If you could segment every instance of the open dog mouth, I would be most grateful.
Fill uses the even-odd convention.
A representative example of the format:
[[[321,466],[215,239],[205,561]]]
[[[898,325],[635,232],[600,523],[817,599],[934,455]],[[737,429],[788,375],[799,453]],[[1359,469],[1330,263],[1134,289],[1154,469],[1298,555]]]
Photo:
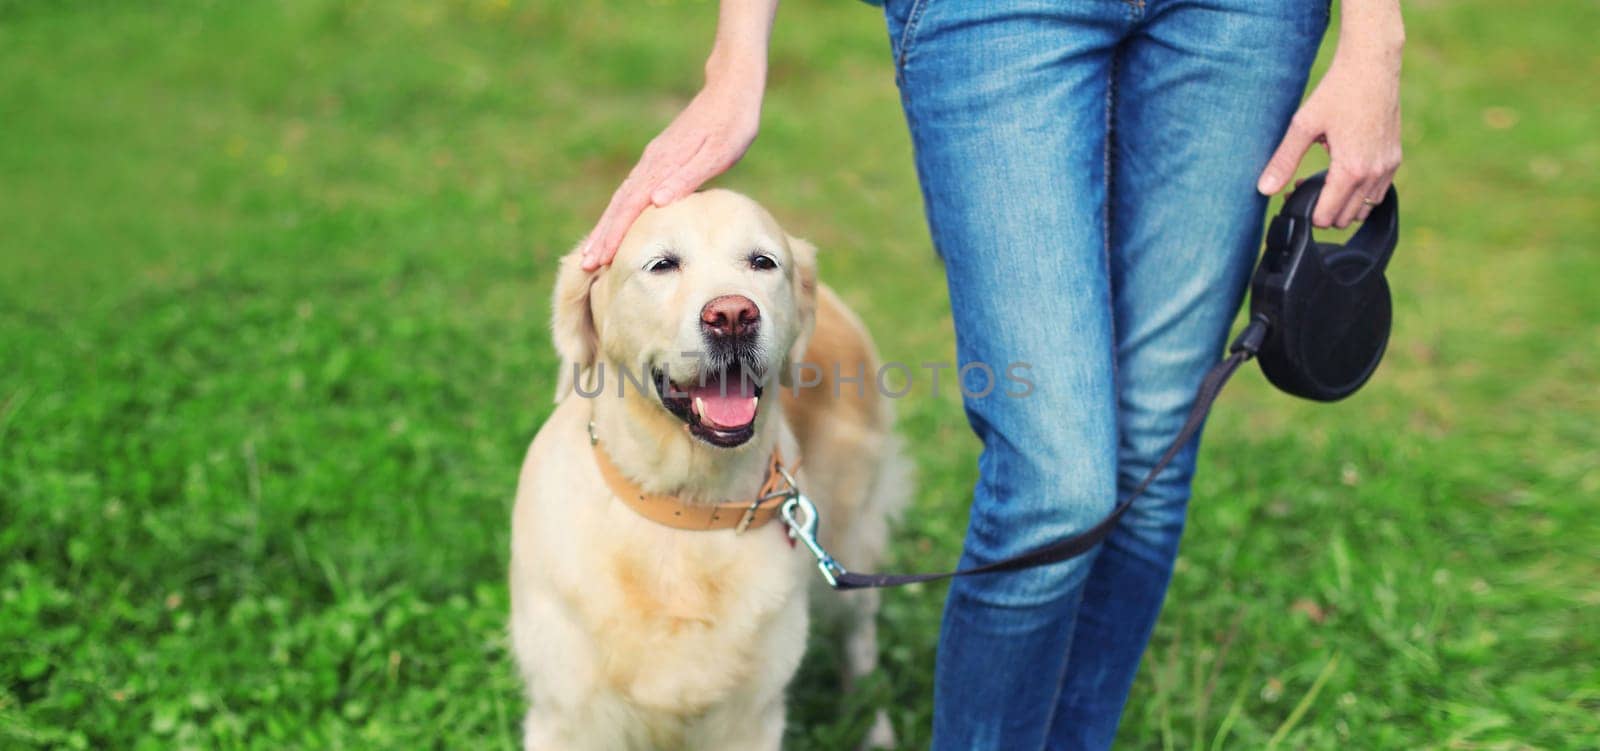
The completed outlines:
[[[734,363],[716,371],[702,373],[697,379],[682,384],[673,382],[659,368],[653,372],[653,380],[660,401],[667,410],[685,422],[691,435],[715,446],[732,448],[741,445],[753,436],[762,388],[752,372]]]

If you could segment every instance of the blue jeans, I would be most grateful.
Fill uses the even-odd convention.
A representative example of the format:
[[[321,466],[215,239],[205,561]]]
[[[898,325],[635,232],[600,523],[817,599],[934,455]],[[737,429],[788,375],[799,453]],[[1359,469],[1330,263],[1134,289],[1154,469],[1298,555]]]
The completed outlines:
[[[1033,390],[1019,399],[1014,383],[965,400],[968,420],[984,445],[961,565],[979,565],[1022,552],[1088,527],[1143,477],[1180,429],[1204,373],[1219,357],[1258,250],[1265,202],[1255,183],[1297,106],[1328,19],[1328,0],[889,0],[885,12],[933,242],[946,265],[960,363],[986,362],[995,374],[1023,362]],[[1197,445],[1191,442],[1159,477],[1099,550],[1078,559],[1028,571],[963,579],[952,584],[945,611],[936,666],[933,747],[941,751],[1108,748],[1167,589],[1184,521]],[[986,371],[975,367],[965,374],[969,392],[985,391]]]

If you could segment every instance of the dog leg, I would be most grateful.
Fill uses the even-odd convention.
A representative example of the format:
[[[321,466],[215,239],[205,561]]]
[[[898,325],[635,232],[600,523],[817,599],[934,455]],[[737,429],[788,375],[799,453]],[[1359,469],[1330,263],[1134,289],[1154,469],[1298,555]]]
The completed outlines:
[[[864,590],[841,595],[848,600],[849,612],[846,617],[846,669],[842,679],[845,690],[849,690],[856,681],[874,671],[877,667],[878,653],[876,618],[881,594],[876,590]],[[885,710],[880,708],[876,713],[873,723],[861,745],[861,749],[895,748],[895,737],[892,726]]]
[[[523,751],[557,751],[563,748],[561,741],[551,725],[537,715],[536,711],[530,710],[524,718]]]
[[[717,717],[708,719],[707,726],[701,727],[700,738],[691,738],[687,748],[706,751],[781,751],[786,717],[786,709],[782,696],[753,711],[746,708],[731,708]]]
[[[877,667],[878,655],[876,619],[881,594],[875,590],[864,590],[841,595],[852,600],[848,616],[846,640],[846,657],[848,670],[847,681],[852,681],[871,673]]]
[[[852,551],[864,565],[875,568],[882,560],[887,547],[889,522],[908,504],[913,484],[911,464],[905,457],[903,445],[897,436],[891,434],[885,439],[879,474],[874,485],[868,512],[857,526],[858,535]],[[843,594],[848,608],[846,643],[846,684],[874,672],[878,662],[877,617],[881,599],[880,590],[869,589]],[[863,749],[896,748],[896,737],[886,711],[880,708],[876,713],[873,723],[861,745]]]
[[[874,722],[861,746],[863,750],[882,749],[893,749],[897,747],[895,732],[885,710],[879,709],[875,715]]]

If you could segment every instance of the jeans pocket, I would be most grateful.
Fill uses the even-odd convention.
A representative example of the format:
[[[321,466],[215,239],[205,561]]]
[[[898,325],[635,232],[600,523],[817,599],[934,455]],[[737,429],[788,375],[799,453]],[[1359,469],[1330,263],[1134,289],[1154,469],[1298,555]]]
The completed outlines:
[[[930,0],[886,0],[884,6],[895,63],[897,76],[902,73],[909,55],[914,46],[919,23]]]

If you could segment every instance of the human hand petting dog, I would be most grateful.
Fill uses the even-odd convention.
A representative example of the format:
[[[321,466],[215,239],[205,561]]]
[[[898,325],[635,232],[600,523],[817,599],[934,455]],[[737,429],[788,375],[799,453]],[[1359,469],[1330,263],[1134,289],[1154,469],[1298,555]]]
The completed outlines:
[[[1342,4],[1341,29],[1335,54],[1329,69],[1294,116],[1285,137],[1259,178],[1258,191],[1271,196],[1284,188],[1312,143],[1323,143],[1331,155],[1327,181],[1313,213],[1313,226],[1343,228],[1365,219],[1385,195],[1401,162],[1399,85],[1404,34],[1399,3],[1395,0],[1346,0]]]
[[[716,40],[706,66],[705,85],[673,122],[646,147],[638,163],[615,193],[583,247],[580,266],[589,272],[609,263],[634,220],[649,206],[664,206],[695,191],[707,181],[731,168],[745,154],[757,135],[767,67],[767,51],[777,0],[736,0],[721,3]]]

